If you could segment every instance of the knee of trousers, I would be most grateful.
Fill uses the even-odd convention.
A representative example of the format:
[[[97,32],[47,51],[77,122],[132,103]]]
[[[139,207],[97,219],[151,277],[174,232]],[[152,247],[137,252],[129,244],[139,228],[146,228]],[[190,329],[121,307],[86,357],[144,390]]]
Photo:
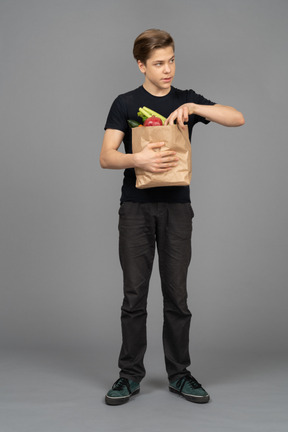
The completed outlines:
[[[147,314],[147,296],[134,296],[128,297],[130,296],[125,296],[123,300],[122,307],[121,306],[122,315],[129,314],[129,315],[133,314],[135,315],[144,314],[142,313]]]
[[[171,314],[189,318],[193,317],[188,307],[187,302],[186,300],[179,301],[171,300],[164,299],[164,304],[163,302],[164,308],[164,315],[166,315]]]

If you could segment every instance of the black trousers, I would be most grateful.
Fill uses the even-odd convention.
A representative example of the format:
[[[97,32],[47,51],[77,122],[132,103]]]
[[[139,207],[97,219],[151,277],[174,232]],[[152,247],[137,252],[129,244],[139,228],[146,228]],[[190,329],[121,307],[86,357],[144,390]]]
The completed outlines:
[[[147,300],[149,284],[154,258],[156,245],[158,251],[164,314],[163,331],[163,343],[166,368],[169,380],[174,380],[188,374],[187,368],[190,364],[189,347],[189,334],[191,314],[187,306],[187,289],[186,284],[188,267],[191,259],[191,242],[193,211],[190,203],[140,203],[124,202],[119,209],[119,249],[120,261],[123,272],[124,298],[121,310],[122,344],[119,360],[120,376],[140,382],[146,374],[143,361],[147,343],[146,334]]]

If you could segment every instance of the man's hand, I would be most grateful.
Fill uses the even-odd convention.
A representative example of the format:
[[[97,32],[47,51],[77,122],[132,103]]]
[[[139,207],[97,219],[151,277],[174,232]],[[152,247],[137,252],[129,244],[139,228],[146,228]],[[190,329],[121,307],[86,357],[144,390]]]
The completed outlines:
[[[100,157],[100,163],[102,168],[117,169],[122,169],[139,167],[144,170],[155,173],[168,171],[177,165],[179,159],[176,155],[175,151],[166,150],[160,151],[160,150],[165,144],[164,142],[152,143],[148,144],[141,152],[133,154],[124,154],[118,151],[118,149],[124,137],[124,133],[118,130],[108,129],[105,132]]]
[[[181,105],[179,108],[172,112],[166,120],[164,124],[165,126],[174,124],[175,119],[176,120],[180,127],[184,128],[185,126],[184,122],[188,122],[189,118],[189,115],[192,114],[192,110],[191,103],[186,103],[188,104]]]
[[[187,103],[182,105],[177,109],[170,114],[166,121],[164,125],[170,125],[174,124],[175,119],[181,128],[184,128],[184,122],[187,122],[189,118],[189,115],[195,114],[204,117],[207,121],[212,121],[221,125],[231,127],[235,127],[240,126],[246,124],[242,113],[230,106],[223,105],[219,104],[211,105],[200,105],[193,103]]]
[[[164,146],[165,142],[160,142],[158,143],[151,143],[146,146],[141,152],[134,154],[135,167],[137,167],[149,172],[156,173],[165,172],[170,170],[178,164],[178,158],[175,151],[166,150],[164,151],[154,151]]]

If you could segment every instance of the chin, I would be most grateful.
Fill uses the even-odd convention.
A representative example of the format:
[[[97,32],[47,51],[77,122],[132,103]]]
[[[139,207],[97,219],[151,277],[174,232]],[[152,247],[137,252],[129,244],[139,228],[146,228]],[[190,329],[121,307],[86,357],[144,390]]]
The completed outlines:
[[[171,80],[170,82],[164,83],[162,81],[161,86],[163,88],[169,88],[171,86],[172,82]]]

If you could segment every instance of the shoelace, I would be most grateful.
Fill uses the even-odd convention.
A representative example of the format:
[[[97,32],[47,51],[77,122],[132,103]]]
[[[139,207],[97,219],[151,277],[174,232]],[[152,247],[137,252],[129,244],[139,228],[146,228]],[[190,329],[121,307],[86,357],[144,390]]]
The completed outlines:
[[[186,383],[193,389],[197,389],[202,387],[201,384],[192,376],[188,375],[186,376],[185,376],[180,380],[177,383],[177,387],[180,387],[180,392],[182,392],[182,390]]]
[[[130,394],[131,394],[131,390],[128,379],[126,378],[121,377],[113,384],[112,389],[117,391],[121,391],[125,387],[127,388]]]

